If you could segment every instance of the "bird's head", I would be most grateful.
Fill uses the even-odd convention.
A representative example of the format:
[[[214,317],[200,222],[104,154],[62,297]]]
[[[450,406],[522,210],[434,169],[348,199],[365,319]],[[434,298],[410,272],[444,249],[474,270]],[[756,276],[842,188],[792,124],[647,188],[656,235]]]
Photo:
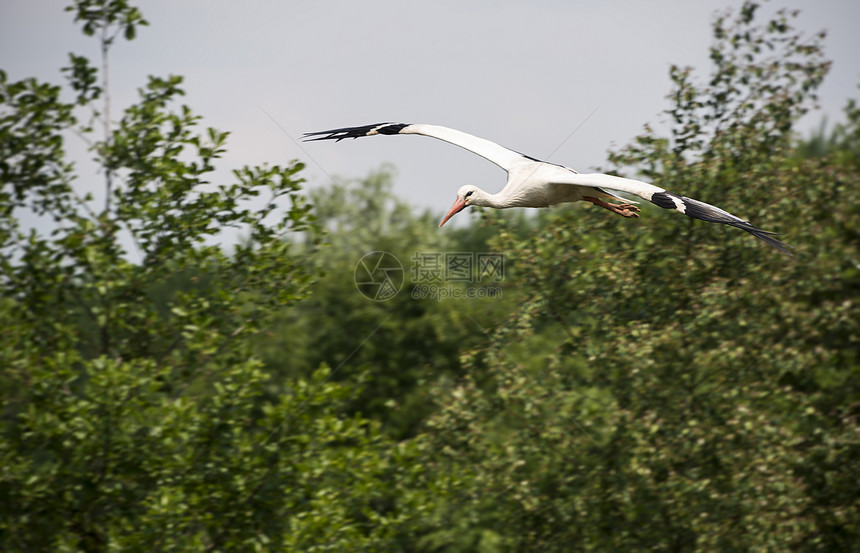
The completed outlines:
[[[446,215],[440,223],[439,227],[443,226],[452,216],[471,205],[481,205],[480,200],[483,193],[479,188],[473,185],[463,185],[458,191],[456,200]]]

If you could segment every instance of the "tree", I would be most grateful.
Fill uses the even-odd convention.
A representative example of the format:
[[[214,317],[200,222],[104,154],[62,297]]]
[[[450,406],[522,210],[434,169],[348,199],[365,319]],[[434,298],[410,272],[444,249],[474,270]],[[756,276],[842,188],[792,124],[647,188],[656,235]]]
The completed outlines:
[[[839,158],[799,161],[792,150],[792,123],[809,108],[829,65],[821,56],[821,35],[803,38],[791,24],[795,14],[781,12],[759,25],[759,4],[745,1],[736,16],[722,15],[714,23],[713,72],[701,86],[691,70],[673,67],[669,135],[663,137],[651,129],[610,158],[621,168],[633,168],[664,187],[704,199],[719,197],[721,205],[762,206],[746,215],[766,228],[786,229],[797,260],[771,254],[747,238],[685,220],[644,216],[634,228],[620,219],[587,220],[560,212],[543,213],[543,231],[519,240],[503,225],[496,246],[512,253],[509,262],[528,293],[513,316],[499,324],[483,348],[464,354],[465,377],[455,388],[439,392],[426,450],[436,451],[438,472],[449,476],[451,504],[440,511],[426,542],[428,550],[549,551],[659,550],[664,551],[788,550],[823,551],[850,550],[860,537],[858,487],[849,474],[857,462],[860,371],[858,313],[857,231],[858,175],[855,162]],[[856,117],[843,133],[854,137]]]
[[[381,422],[385,431],[398,440],[418,433],[432,406],[428,390],[460,375],[459,352],[479,344],[484,338],[480,327],[516,305],[517,292],[506,280],[468,283],[432,281],[438,287],[505,287],[502,298],[459,301],[420,295],[422,280],[415,275],[416,255],[442,256],[446,252],[492,252],[476,224],[462,233],[438,233],[436,219],[427,212],[416,216],[414,209],[391,195],[392,169],[384,167],[363,179],[314,190],[310,198],[320,225],[327,230],[325,245],[313,259],[323,274],[315,284],[313,296],[291,311],[282,313],[280,322],[258,340],[258,353],[275,374],[287,376],[309,375],[323,362],[338,370],[333,379],[364,382],[364,391],[352,400],[352,411]],[[376,251],[387,251],[399,261],[403,269],[402,289],[387,301],[375,301],[363,296],[356,287],[356,266],[364,255]],[[282,354],[285,343],[292,353],[288,360]]]
[[[270,325],[280,311],[308,295],[313,247],[297,250],[289,236],[314,231],[308,203],[300,196],[302,163],[237,169],[234,184],[209,183],[228,134],[210,128],[198,133],[199,116],[177,101],[182,94],[180,76],[150,77],[137,103],[126,108],[117,122],[111,116],[106,57],[117,36],[131,40],[146,20],[125,0],[78,0],[70,8],[86,34],[98,36],[104,57],[101,71],[74,53],[65,72],[74,100],[63,102],[60,87],[30,79],[12,82],[0,71],[0,280],[2,436],[0,443],[0,537],[5,551],[207,550],[234,551],[269,548],[302,549],[315,544],[354,550],[390,537],[385,521],[399,517],[382,482],[397,476],[390,459],[406,449],[389,447],[368,420],[343,415],[352,387],[328,382],[328,369],[287,381],[273,381],[253,353],[253,338]],[[104,204],[75,193],[75,167],[64,157],[64,141],[75,134],[88,142],[104,177]],[[245,237],[229,254],[217,243],[225,230],[239,228]],[[27,212],[39,222],[29,228],[20,221]]]

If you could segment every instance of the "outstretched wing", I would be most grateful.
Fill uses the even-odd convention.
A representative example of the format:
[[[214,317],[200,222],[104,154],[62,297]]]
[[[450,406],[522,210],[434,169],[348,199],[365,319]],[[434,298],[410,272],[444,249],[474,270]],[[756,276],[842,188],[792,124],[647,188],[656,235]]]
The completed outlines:
[[[776,233],[760,229],[749,222],[734,215],[720,208],[701,201],[676,194],[651,184],[632,179],[603,174],[582,174],[572,173],[568,178],[570,184],[583,185],[609,189],[636,195],[662,208],[676,210],[690,217],[709,222],[729,225],[743,230],[784,253],[792,256],[791,247],[773,237]]]
[[[424,124],[380,123],[356,127],[348,127],[304,134],[303,138],[308,141],[323,140],[334,140],[339,141],[346,138],[355,138],[380,134],[384,135],[407,134],[423,135],[445,141],[470,151],[492,162],[507,171],[519,163],[531,161],[526,156],[501,146],[491,141],[453,129],[441,126]]]

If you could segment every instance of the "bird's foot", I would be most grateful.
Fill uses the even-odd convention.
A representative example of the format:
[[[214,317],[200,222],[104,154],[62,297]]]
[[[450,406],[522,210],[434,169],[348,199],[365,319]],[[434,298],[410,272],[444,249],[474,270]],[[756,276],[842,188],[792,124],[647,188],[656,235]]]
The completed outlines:
[[[626,218],[638,218],[640,210],[637,206],[631,204],[625,203],[620,204],[608,204],[610,210]]]
[[[586,197],[583,199],[594,204],[627,218],[638,218],[640,210],[637,206],[627,203],[615,204],[606,202],[597,198],[591,197]]]

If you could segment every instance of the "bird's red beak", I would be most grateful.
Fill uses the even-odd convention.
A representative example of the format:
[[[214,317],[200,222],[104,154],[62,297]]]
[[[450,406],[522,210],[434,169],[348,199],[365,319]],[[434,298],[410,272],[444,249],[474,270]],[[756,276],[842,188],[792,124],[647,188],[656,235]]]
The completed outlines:
[[[452,217],[457,213],[464,209],[467,206],[464,200],[458,198],[454,203],[446,215],[442,220],[438,226],[441,227]]]

